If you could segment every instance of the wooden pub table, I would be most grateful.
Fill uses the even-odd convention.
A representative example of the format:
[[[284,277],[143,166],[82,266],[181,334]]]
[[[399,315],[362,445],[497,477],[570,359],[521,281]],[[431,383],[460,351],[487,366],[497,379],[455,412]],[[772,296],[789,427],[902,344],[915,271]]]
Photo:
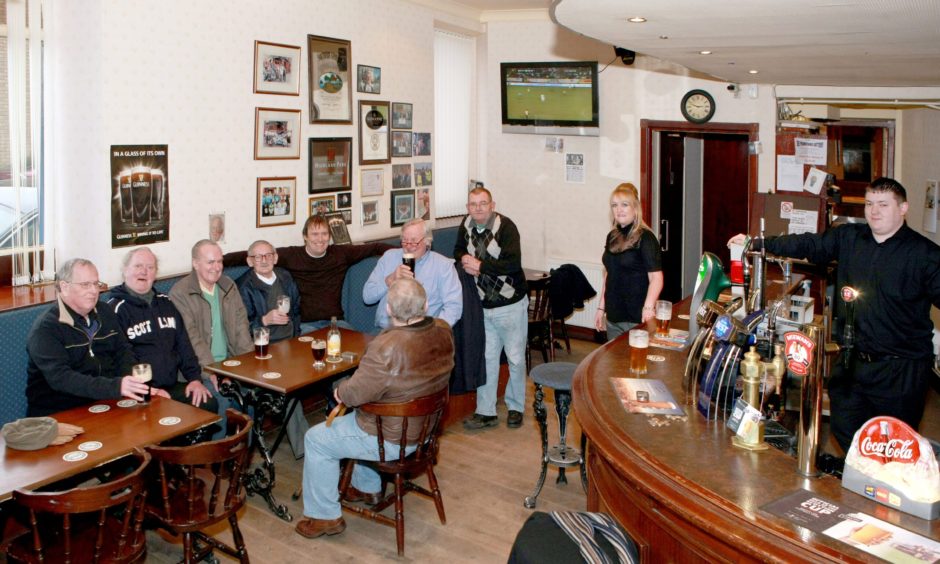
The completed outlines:
[[[338,363],[325,362],[324,368],[314,368],[311,347],[313,339],[326,339],[328,327],[303,336],[285,340],[269,345],[267,358],[257,359],[253,351],[208,365],[204,368],[220,376],[220,393],[237,402],[244,410],[251,406],[254,410],[253,441],[262,457],[262,464],[252,472],[246,472],[246,488],[250,495],[257,494],[264,498],[273,514],[290,522],[292,517],[285,505],[278,503],[273,492],[276,476],[273,454],[286,433],[286,423],[299,402],[296,395],[308,386],[346,374],[356,368],[372,336],[349,329],[340,328],[343,353],[353,353]],[[272,447],[268,446],[263,431],[265,418],[283,414],[283,422]]]
[[[8,448],[0,436],[0,501],[9,499],[15,489],[33,489],[73,476],[129,454],[136,448],[160,443],[200,429],[219,420],[218,415],[190,405],[161,397],[154,397],[147,406],[128,400],[104,400],[51,415],[57,421],[82,427],[85,431],[68,443],[33,451],[24,451]]]

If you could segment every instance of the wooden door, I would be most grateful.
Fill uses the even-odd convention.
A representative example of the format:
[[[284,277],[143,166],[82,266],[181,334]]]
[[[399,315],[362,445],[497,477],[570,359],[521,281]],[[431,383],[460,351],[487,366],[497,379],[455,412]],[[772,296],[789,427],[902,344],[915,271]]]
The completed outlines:
[[[702,251],[716,254],[727,269],[730,264],[730,255],[727,246],[728,239],[736,233],[746,233],[748,229],[749,197],[748,184],[749,180],[748,137],[743,135],[721,135],[709,134],[705,136],[703,164]]]
[[[682,250],[684,238],[683,216],[684,212],[684,150],[685,134],[670,132],[660,135],[659,198],[659,234],[662,253],[662,264],[664,276],[664,287],[661,293],[661,299],[677,302],[682,300]]]

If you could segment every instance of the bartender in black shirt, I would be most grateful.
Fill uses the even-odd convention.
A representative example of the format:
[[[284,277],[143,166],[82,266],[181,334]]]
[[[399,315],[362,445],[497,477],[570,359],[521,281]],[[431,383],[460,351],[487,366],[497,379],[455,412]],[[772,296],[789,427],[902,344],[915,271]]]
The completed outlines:
[[[894,416],[917,428],[921,420],[930,383],[933,355],[930,305],[940,305],[940,246],[906,226],[904,218],[908,210],[905,188],[892,178],[878,178],[867,188],[865,198],[865,224],[847,224],[829,229],[822,234],[804,234],[767,238],[763,246],[772,254],[806,259],[819,265],[838,260],[836,293],[848,285],[859,292],[854,304],[854,349],[845,369],[841,363],[834,363],[829,388],[831,404],[830,429],[843,450],[847,450],[855,432],[870,418],[880,415]],[[833,338],[841,344],[846,318],[844,301],[837,297]],[[744,243],[744,235],[736,235],[729,243]]]

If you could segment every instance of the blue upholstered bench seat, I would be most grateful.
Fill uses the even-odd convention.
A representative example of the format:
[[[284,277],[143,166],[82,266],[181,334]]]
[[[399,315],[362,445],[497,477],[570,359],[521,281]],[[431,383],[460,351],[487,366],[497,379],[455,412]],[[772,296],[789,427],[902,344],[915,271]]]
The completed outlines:
[[[25,417],[27,404],[25,395],[27,358],[26,339],[35,319],[52,304],[33,306],[0,312],[0,334],[4,340],[0,348],[0,425]],[[362,289],[377,261],[377,257],[372,257],[355,264],[348,272],[343,286],[342,303],[346,319],[360,332],[375,333],[374,320],[376,305],[367,306],[362,300]],[[456,238],[457,227],[434,230],[433,250],[447,256],[452,256]],[[158,292],[167,293],[180,276],[158,280],[154,285]],[[247,265],[225,268],[225,275],[235,279],[247,270]],[[381,241],[398,246],[398,237]]]

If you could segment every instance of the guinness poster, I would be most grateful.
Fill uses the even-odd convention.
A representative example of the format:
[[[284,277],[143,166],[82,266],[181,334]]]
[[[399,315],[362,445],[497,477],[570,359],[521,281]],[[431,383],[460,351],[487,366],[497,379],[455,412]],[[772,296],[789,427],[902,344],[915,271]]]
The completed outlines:
[[[111,146],[111,206],[112,248],[140,245],[169,240],[169,204],[168,145],[132,145],[128,146]]]

